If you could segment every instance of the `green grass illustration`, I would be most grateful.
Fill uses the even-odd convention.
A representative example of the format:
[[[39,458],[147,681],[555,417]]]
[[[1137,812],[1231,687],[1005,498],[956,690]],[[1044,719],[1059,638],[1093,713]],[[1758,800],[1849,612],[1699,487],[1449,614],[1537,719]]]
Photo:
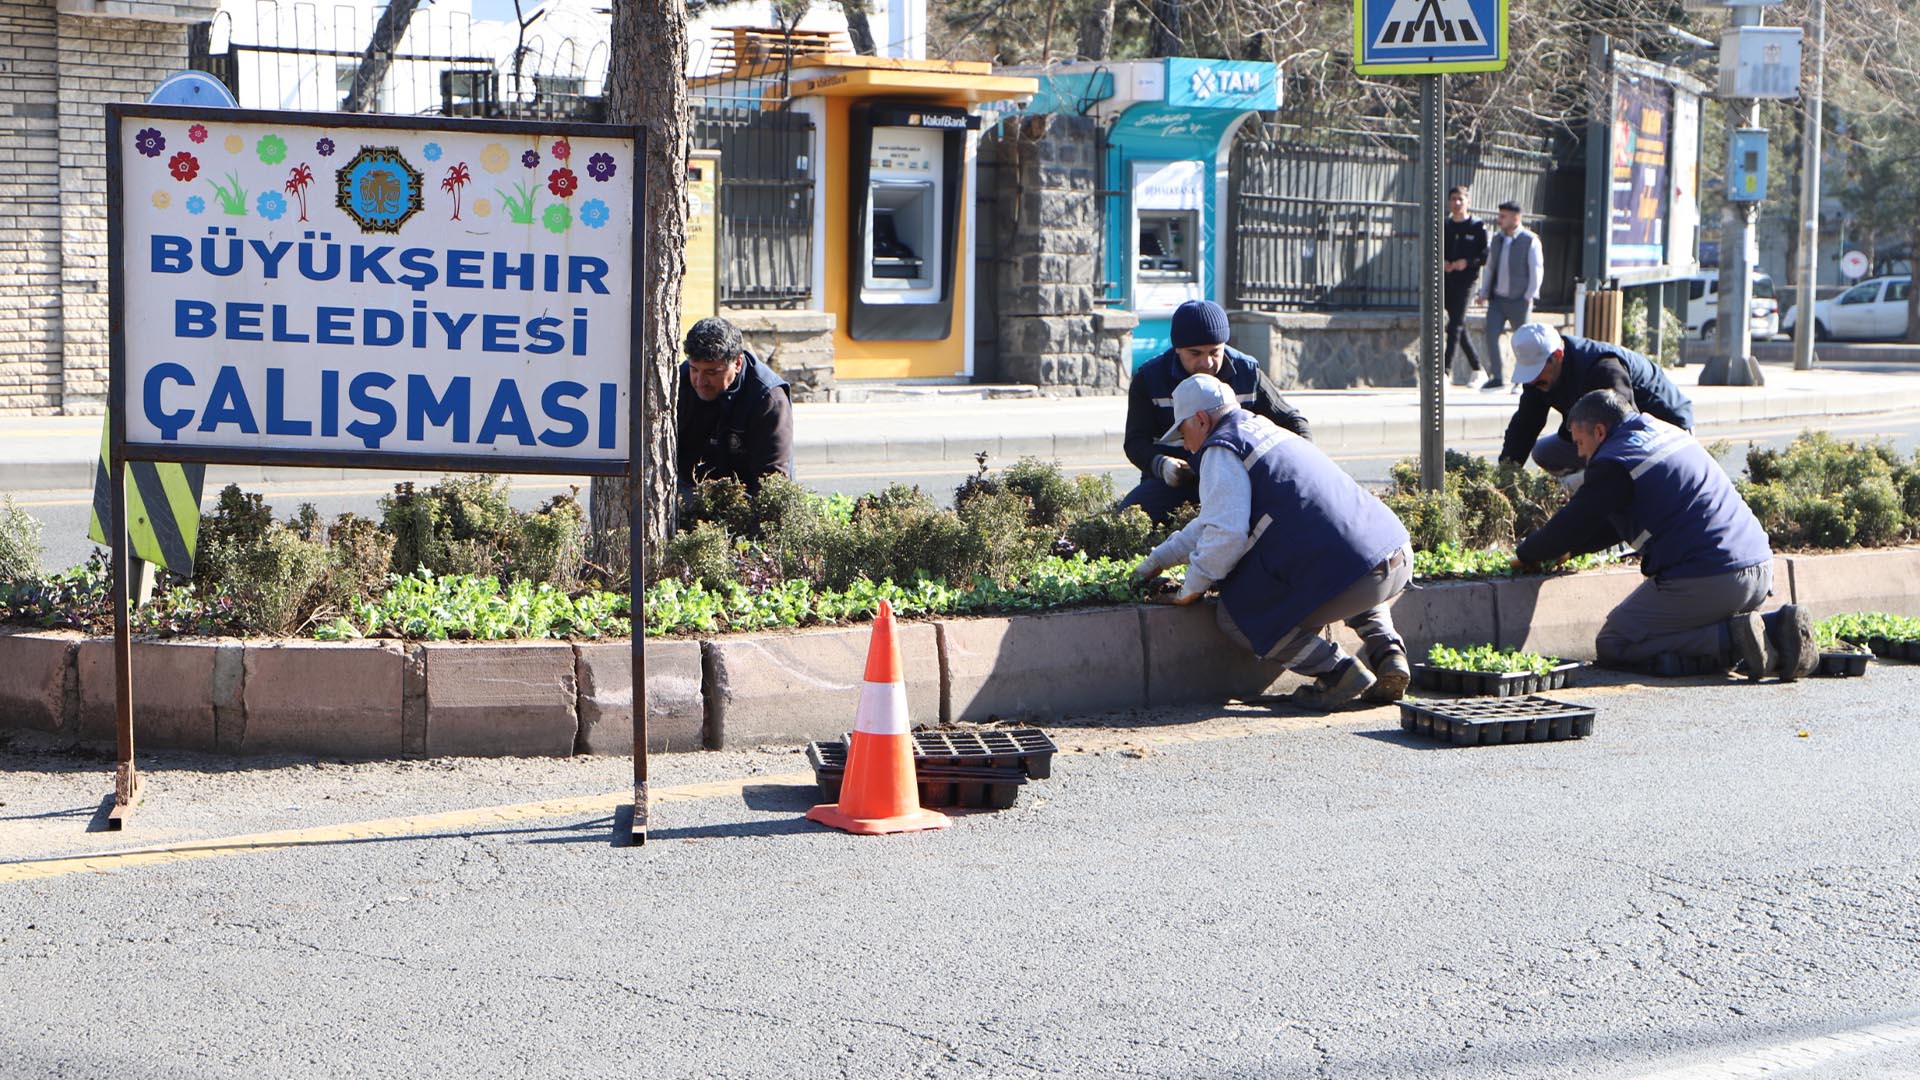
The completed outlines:
[[[246,216],[248,194],[242,186],[237,172],[230,172],[227,179],[232,187],[210,180],[206,181],[214,188],[224,213],[237,216]]]
[[[518,198],[496,188],[496,193],[504,203],[508,217],[512,222],[522,224],[532,224],[534,220],[534,202],[536,195],[536,190],[523,181],[516,184]]]

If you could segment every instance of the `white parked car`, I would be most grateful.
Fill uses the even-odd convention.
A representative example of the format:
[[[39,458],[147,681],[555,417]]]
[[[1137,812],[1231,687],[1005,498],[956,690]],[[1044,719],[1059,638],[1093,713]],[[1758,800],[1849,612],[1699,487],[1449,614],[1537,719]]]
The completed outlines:
[[[1912,279],[1910,275],[1866,279],[1831,299],[1817,301],[1814,306],[1815,336],[1821,339],[1848,340],[1894,340],[1904,338],[1907,332],[1908,300]],[[1782,332],[1791,332],[1797,324],[1798,304],[1789,309],[1781,325]]]
[[[1712,340],[1717,332],[1717,296],[1719,277],[1717,272],[1706,271],[1689,278],[1685,309],[1687,334],[1690,339]],[[1778,304],[1772,278],[1756,272],[1753,279],[1753,302],[1750,314],[1750,336],[1762,340],[1773,337],[1780,329]]]

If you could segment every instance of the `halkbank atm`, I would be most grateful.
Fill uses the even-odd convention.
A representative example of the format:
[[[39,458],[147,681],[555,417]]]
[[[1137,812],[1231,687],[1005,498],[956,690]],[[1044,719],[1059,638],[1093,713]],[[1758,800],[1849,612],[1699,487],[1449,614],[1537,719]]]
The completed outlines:
[[[968,132],[979,130],[980,119],[963,108],[887,101],[859,101],[850,109],[850,234],[848,336],[857,341],[926,341],[947,339],[953,331],[961,193]]]
[[[1098,116],[1107,122],[1104,187],[1119,194],[1106,202],[1105,246],[1109,298],[1131,309],[1140,321],[1132,339],[1134,367],[1170,346],[1170,315],[1181,303],[1198,298],[1224,302],[1228,249],[1221,230],[1226,219],[1231,143],[1242,124],[1256,112],[1279,108],[1280,94],[1276,65],[1262,62],[1169,58],[1162,60],[1059,65],[1034,73],[1042,85],[1027,110]]]

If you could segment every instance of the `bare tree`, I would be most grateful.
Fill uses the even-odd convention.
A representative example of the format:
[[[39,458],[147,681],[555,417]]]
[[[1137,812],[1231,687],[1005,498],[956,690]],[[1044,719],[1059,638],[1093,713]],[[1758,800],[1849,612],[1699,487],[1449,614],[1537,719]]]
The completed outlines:
[[[1094,0],[1080,22],[1078,40],[1078,51],[1081,58],[1087,60],[1105,60],[1110,58],[1114,30],[1115,0]]]
[[[614,0],[607,90],[609,121],[644,129],[647,141],[643,173],[646,195],[645,216],[640,228],[647,248],[633,299],[643,306],[648,332],[634,347],[642,351],[643,384],[632,391],[644,397],[651,421],[642,445],[630,448],[647,463],[647,488],[642,494],[646,525],[642,541],[648,551],[657,551],[674,529],[676,510],[674,395],[677,385],[678,351],[675,330],[679,325],[686,230],[685,182],[688,139],[686,66],[688,53],[687,16],[684,0]],[[597,560],[604,565],[619,565],[625,553],[613,540],[629,522],[629,491],[625,480],[594,479],[590,502]]]

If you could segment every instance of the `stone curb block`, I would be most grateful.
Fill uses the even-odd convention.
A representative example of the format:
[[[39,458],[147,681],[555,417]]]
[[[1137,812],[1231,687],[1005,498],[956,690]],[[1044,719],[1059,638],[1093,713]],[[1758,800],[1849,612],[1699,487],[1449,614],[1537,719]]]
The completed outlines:
[[[659,752],[700,750],[705,742],[702,642],[696,641],[657,641],[645,645],[649,751]],[[601,644],[585,643],[573,645],[577,672],[579,733],[574,752],[599,755],[628,755],[633,751],[633,689],[630,641]]]
[[[1839,553],[1827,555],[1787,557],[1793,597],[1817,619],[1848,612],[1875,611],[1920,617],[1920,551],[1913,549],[1890,549]],[[1785,593],[1786,578],[1776,571],[1776,595]]]
[[[1289,674],[1282,664],[1259,660],[1227,637],[1218,624],[1217,601],[1209,600],[1185,606],[1142,605],[1138,610],[1145,660],[1144,702],[1151,708],[1256,697],[1269,693],[1284,693],[1304,680]]]
[[[337,644],[293,640],[246,644],[244,656],[243,727],[231,747],[251,754],[277,752],[360,758],[398,758],[406,755],[403,727],[406,650],[399,644],[358,642]],[[314,687],[326,687],[326,693],[314,693]]]
[[[135,640],[131,646],[136,747],[211,751],[221,749],[218,721],[239,715],[241,679],[233,674],[243,655],[244,644],[236,638],[163,640]],[[77,737],[82,741],[112,743],[116,740],[116,676],[111,637],[82,640],[77,647],[78,707]]]
[[[426,699],[425,753],[429,756],[571,756],[579,733],[576,712],[577,687],[573,646],[565,641],[498,645],[429,645],[425,647]]]
[[[727,639],[707,643],[712,656],[707,687],[709,747],[730,748],[835,738],[852,729],[872,633],[870,625],[845,628]],[[927,623],[897,623],[911,723],[935,723],[941,720],[942,682],[936,627]]]
[[[78,689],[75,680],[75,655],[82,637],[75,632],[24,632],[0,634],[0,702],[0,726],[49,733],[61,733],[72,710],[68,695]]]
[[[951,721],[979,722],[988,719],[1097,713],[1145,706],[1147,677],[1141,623],[1134,606],[1019,617],[940,621],[941,651]]]
[[[1494,582],[1498,633],[1495,644],[1567,659],[1591,661],[1595,659],[1595,638],[1608,612],[1646,579],[1636,570],[1620,570],[1559,576],[1518,578]]]

